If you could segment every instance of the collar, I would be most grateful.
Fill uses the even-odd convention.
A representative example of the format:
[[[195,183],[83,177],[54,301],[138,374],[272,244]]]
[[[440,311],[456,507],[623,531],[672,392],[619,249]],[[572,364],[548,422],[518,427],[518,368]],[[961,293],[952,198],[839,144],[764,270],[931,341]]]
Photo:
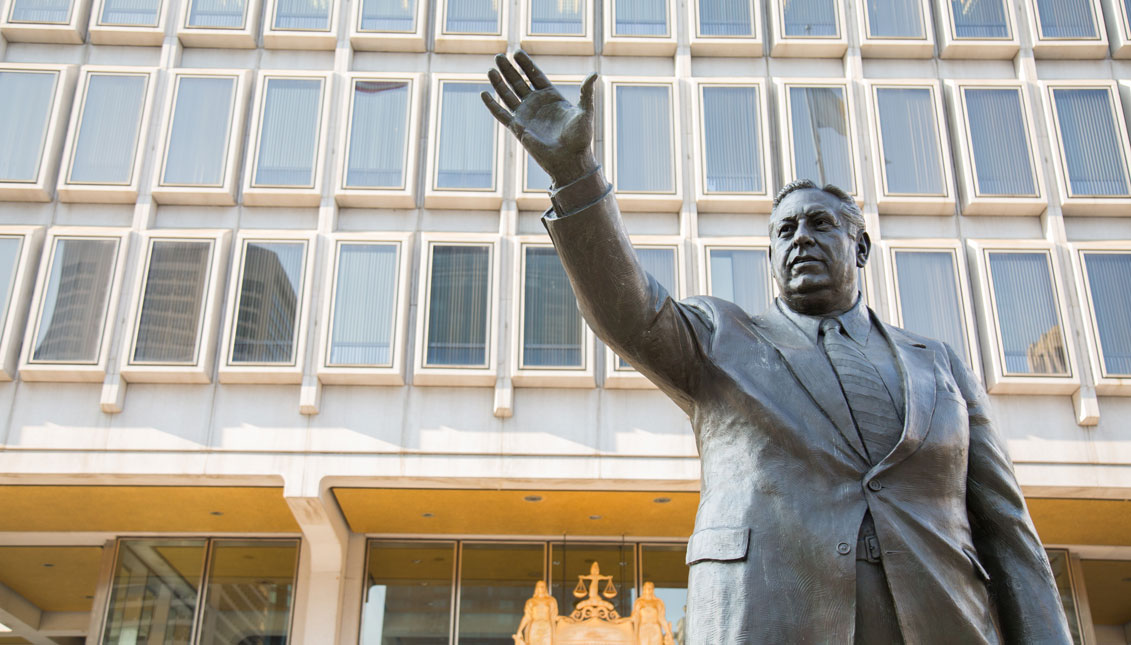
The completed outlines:
[[[849,310],[835,317],[839,320],[847,335],[858,344],[862,346],[866,345],[871,328],[871,323],[867,308],[863,303],[862,297],[858,294],[856,302]],[[820,321],[833,316],[812,316],[799,313],[789,308],[781,299],[777,297],[775,304],[781,312],[797,326],[814,345],[819,341]]]

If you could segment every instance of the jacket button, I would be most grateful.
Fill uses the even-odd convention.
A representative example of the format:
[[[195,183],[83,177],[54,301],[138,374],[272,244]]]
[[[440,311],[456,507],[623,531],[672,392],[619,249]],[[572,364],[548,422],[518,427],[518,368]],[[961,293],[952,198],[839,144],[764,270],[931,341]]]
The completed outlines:
[[[867,483],[868,488],[872,491],[878,491],[882,489],[882,484],[876,480],[872,480]]]
[[[846,542],[842,542],[837,545],[837,552],[842,555],[846,555],[850,553],[851,549],[850,545]]]

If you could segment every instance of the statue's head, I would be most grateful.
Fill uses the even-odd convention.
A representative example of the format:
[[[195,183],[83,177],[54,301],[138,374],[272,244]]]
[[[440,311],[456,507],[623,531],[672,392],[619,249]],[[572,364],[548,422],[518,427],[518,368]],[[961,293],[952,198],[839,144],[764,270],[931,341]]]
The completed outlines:
[[[542,597],[548,595],[546,582],[543,580],[539,580],[536,584],[534,594],[537,597]]]
[[[852,307],[858,294],[857,269],[865,265],[870,251],[870,241],[861,212],[853,199],[842,190],[832,185],[820,187],[808,180],[799,180],[786,185],[775,198],[770,220],[770,263],[782,300],[794,311],[811,315],[818,315],[842,312]]]
[[[642,590],[642,598],[650,598],[654,597],[654,583],[649,581],[643,583]]]

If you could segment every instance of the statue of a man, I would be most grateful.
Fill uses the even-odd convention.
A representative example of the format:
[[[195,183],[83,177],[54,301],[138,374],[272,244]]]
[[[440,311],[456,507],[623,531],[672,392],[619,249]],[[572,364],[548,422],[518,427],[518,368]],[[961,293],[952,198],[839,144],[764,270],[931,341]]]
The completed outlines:
[[[993,425],[984,391],[958,355],[945,344],[884,324],[861,302],[856,276],[872,249],[858,205],[838,188],[794,181],[778,194],[770,220],[770,261],[780,295],[764,315],[751,317],[733,303],[706,296],[676,301],[640,267],[619,216],[616,200],[592,153],[595,75],[585,80],[577,107],[568,103],[524,52],[514,56],[525,77],[502,55],[488,75],[503,105],[484,93],[485,104],[552,177],[552,209],[543,217],[588,323],[599,337],[674,400],[690,416],[702,464],[701,499],[686,557],[690,567],[686,631],[687,645],[747,643],[1071,643],[1049,562],[1032,525],[1004,443]]]

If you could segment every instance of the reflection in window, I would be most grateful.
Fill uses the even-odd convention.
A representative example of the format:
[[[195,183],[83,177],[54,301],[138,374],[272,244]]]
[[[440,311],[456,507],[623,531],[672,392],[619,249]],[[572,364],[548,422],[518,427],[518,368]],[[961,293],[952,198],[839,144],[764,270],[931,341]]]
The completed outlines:
[[[359,30],[363,32],[392,32],[411,33],[415,31],[416,0],[362,0]]]
[[[154,240],[151,245],[148,265],[138,318],[132,363],[168,363],[195,364],[204,298],[208,278],[213,243],[208,240]]]
[[[254,186],[278,186],[311,187],[314,182],[320,124],[320,106],[322,101],[323,79],[281,78],[268,78],[263,101]]]
[[[493,91],[488,83],[444,82],[441,86],[440,122],[438,135],[437,170],[434,186],[438,189],[462,189],[491,190],[495,183],[495,119],[484,109],[479,95],[483,91]]]
[[[432,366],[442,365],[478,367],[487,366],[487,341],[490,298],[490,247],[483,245],[453,245],[437,244],[432,247],[427,323],[426,364]]]
[[[72,8],[72,0],[14,0],[11,6],[9,17],[11,22],[17,23],[65,24],[69,22]]]
[[[530,18],[529,31],[531,35],[580,35],[584,34],[583,15],[585,8],[585,0],[530,0]]]
[[[74,149],[69,177],[69,183],[106,184],[129,184],[133,175],[134,162],[144,105],[148,76],[139,74],[90,74]]]
[[[296,338],[306,247],[305,242],[249,242],[245,244],[243,269],[240,282],[235,333],[232,346],[231,363],[269,363],[294,364],[294,342]]]
[[[7,317],[21,250],[24,237],[4,236],[0,238],[0,333],[4,328]]]
[[[1110,90],[1105,88],[1054,88],[1052,92],[1055,103],[1059,134],[1070,190],[1073,196],[1131,196],[1131,186],[1128,181],[1127,162],[1115,120],[1116,112]]]
[[[867,0],[865,4],[867,14],[868,38],[896,38],[919,39],[925,38],[921,0]]]
[[[1045,252],[1020,252],[992,251],[987,254],[999,330],[1001,353],[1004,358],[1004,374],[1033,375],[1069,375],[1068,361],[1051,273],[1049,255]]]
[[[668,11],[667,6],[668,0],[607,0],[614,3],[614,21],[613,32],[614,36],[667,36],[669,30],[667,20]]]
[[[208,571],[208,578],[203,601],[199,643],[206,645],[234,644],[241,645],[266,643],[282,645],[288,641],[291,607],[294,591],[298,550],[298,540],[228,540],[213,540]]]
[[[1126,286],[1131,283],[1131,254],[1110,252],[1084,252],[1082,256],[1090,295],[1095,325],[1098,335],[1105,375],[1131,376],[1131,292]]]
[[[790,0],[783,3],[783,29],[785,37],[798,37],[802,38],[817,37],[836,37],[839,31],[837,21],[836,8],[834,0]]]
[[[179,76],[177,80],[177,87],[161,185],[221,186],[223,182],[233,105],[232,100],[236,85],[236,77]]]
[[[847,106],[844,87],[800,87],[789,87],[790,124],[792,128],[794,161],[793,176],[797,178],[812,178],[818,185],[833,184],[843,188],[849,193],[855,193],[851,146],[848,136]]]
[[[544,544],[463,543],[460,564],[460,598],[457,643],[507,643],[514,632],[526,600],[530,598],[537,582],[544,579]]]
[[[1067,550],[1059,549],[1048,549],[1046,551],[1053,573],[1061,603],[1066,615],[1070,633],[1073,643],[1082,643],[1079,620],[1075,604],[1075,599],[1069,569],[1069,554]]]
[[[954,252],[950,250],[897,250],[894,254],[899,309],[903,327],[915,333],[945,342],[969,363],[968,346],[959,291],[958,277]]]
[[[333,3],[329,0],[277,0],[273,28],[277,30],[291,30],[328,31],[330,27],[330,13]]]
[[[615,85],[616,189],[621,191],[674,193],[674,164],[672,142],[671,92],[669,86],[647,85]]]
[[[761,193],[765,191],[761,163],[761,141],[758,88],[751,86],[704,86],[702,92],[702,119],[705,173],[705,193]]]
[[[1030,145],[1019,88],[967,88],[962,90],[965,99],[975,184],[979,196],[1037,196],[1037,190]]]
[[[939,141],[938,124],[933,94],[929,88],[907,88],[888,87],[876,89],[877,119],[881,135],[886,193],[892,194],[946,195]]]
[[[157,27],[161,5],[161,0],[104,0],[102,13],[99,21],[99,25],[114,25],[148,27]]]
[[[1096,30],[1096,23],[1093,13],[1092,0],[1035,0],[1036,9],[1042,38],[1050,39],[1071,38],[1093,39],[1098,37]]]
[[[244,18],[247,0],[190,0],[189,14],[186,27],[197,28],[242,29],[244,25]]]
[[[120,541],[102,643],[137,642],[142,634],[154,634],[153,642],[164,644],[189,643],[193,635],[193,620],[203,576],[206,539],[131,539]]]
[[[1009,28],[1006,20],[1004,0],[951,0],[951,9],[954,23],[955,39],[1006,39],[1010,38]]]
[[[526,163],[525,191],[530,192],[550,189],[552,181],[549,176],[534,159],[530,154],[525,153]],[[580,93],[580,83],[555,83],[555,86],[565,99],[575,106],[579,103]]]
[[[350,120],[349,149],[346,174],[346,186],[352,188],[400,188],[405,186],[405,163],[408,122],[407,118],[409,87],[408,81],[384,81],[356,80],[353,85],[353,99]]]
[[[525,275],[523,309],[523,332],[522,367],[582,367],[583,326],[575,295],[556,251],[552,246],[531,246],[524,247]]]
[[[698,0],[698,36],[754,36],[751,17],[751,2],[747,0]]]
[[[32,362],[94,363],[98,360],[119,242],[117,238],[57,238],[49,269],[32,355]]]
[[[653,582],[655,589],[655,596],[664,602],[666,618],[671,624],[675,633],[686,633],[680,624],[684,619],[684,613],[686,609],[689,568],[685,563],[686,544],[660,545],[642,544],[640,548],[642,574],[640,579],[644,582]]]
[[[0,182],[35,182],[38,178],[40,163],[42,158],[58,72],[0,71],[0,141],[5,142],[0,148]]]
[[[500,34],[499,17],[499,0],[447,0],[445,4],[446,8],[445,14],[446,18],[444,33],[453,34]]]
[[[453,573],[455,564],[454,543],[404,542],[371,541],[369,547],[359,645],[447,645],[449,641]]]
[[[575,588],[586,589],[588,582],[579,582],[579,575],[589,575],[592,563],[598,563],[601,575],[613,575],[612,583],[618,592],[616,596],[608,599],[621,616],[630,616],[633,603],[636,597],[634,544],[564,543],[551,543],[551,583],[550,593],[556,598],[560,613],[568,614],[577,601],[573,594]],[[599,587],[605,590],[605,582]]]
[[[390,243],[343,243],[339,245],[338,262],[333,300],[333,309],[328,364],[342,366],[390,366],[392,361],[392,345],[396,310],[398,245]]]
[[[751,316],[760,315],[770,306],[772,300],[771,281],[767,251],[762,249],[738,249],[712,248],[708,250],[710,295],[733,302],[738,305]]]
[[[638,259],[644,270],[655,279],[657,283],[664,288],[673,299],[678,298],[677,282],[676,251],[673,247],[643,247],[635,246],[634,248]],[[618,356],[616,370],[632,370],[628,362]]]

